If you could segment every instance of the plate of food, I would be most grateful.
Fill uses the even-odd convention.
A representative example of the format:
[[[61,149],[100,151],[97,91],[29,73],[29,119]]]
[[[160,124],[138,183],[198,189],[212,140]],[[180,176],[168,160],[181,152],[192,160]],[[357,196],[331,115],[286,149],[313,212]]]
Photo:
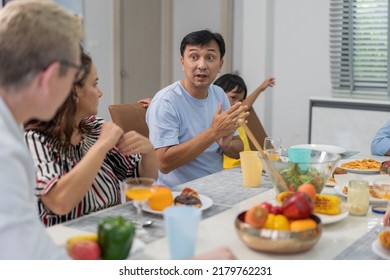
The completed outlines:
[[[380,242],[379,239],[376,239],[372,244],[372,251],[378,256],[384,259],[390,260],[390,249],[386,249]]]
[[[336,176],[345,174],[349,173],[347,171],[339,167],[336,167],[333,171],[331,176],[328,180],[326,184],[326,186],[331,187],[333,187],[337,185]]]
[[[299,145],[295,145],[291,147],[294,148],[303,148],[315,150],[320,151],[325,151],[331,153],[341,154],[346,152],[346,149],[338,146],[329,145],[319,144],[301,144]]]
[[[372,202],[381,202],[386,203],[387,201],[386,199],[378,198],[376,194],[375,188],[374,186],[370,184],[369,186],[370,192],[369,201]],[[348,186],[346,185],[341,185],[337,184],[334,188],[334,190],[336,193],[345,197],[348,197]]]
[[[332,187],[336,186],[337,183],[336,182],[334,178],[332,177],[330,177],[326,183],[325,185],[328,187]]]
[[[348,172],[352,173],[365,174],[379,174],[381,169],[381,162],[378,161],[370,158],[366,158],[364,159],[348,160],[344,160],[339,162],[339,167],[342,168]]]
[[[174,198],[173,204],[178,205],[192,205],[199,208],[203,211],[209,208],[213,205],[213,203],[212,199],[204,195],[200,194],[198,194],[198,199],[189,195],[183,195],[183,192],[172,192],[173,200]],[[142,204],[142,210],[145,212],[160,215],[162,215],[163,211],[153,210],[150,206],[148,201],[143,201]]]
[[[338,222],[346,218],[348,215],[349,214],[347,210],[346,209],[342,209],[341,213],[336,215],[330,215],[315,213],[321,220],[324,225]]]

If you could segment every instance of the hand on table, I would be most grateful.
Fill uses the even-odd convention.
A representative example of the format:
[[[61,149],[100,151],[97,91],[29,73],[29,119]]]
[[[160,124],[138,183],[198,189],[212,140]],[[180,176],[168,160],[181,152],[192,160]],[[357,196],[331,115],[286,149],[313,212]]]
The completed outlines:
[[[388,207],[383,219],[383,226],[390,226],[390,207]]]

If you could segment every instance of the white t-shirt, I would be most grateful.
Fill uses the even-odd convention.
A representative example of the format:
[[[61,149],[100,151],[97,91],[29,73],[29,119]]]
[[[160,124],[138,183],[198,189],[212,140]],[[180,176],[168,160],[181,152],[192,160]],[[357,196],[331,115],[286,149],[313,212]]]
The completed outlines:
[[[34,193],[35,189],[35,174],[31,157],[23,140],[23,130],[16,122],[8,108],[0,96],[0,129],[1,133],[0,142],[0,245],[0,259],[68,259],[65,249],[55,245],[45,230],[44,226],[39,219],[37,208],[37,199]]]
[[[203,99],[197,99],[191,96],[184,88],[179,81],[176,82],[161,90],[155,95],[147,110],[146,119],[149,129],[149,138],[156,149],[158,148],[176,145],[187,141],[193,138],[210,127],[212,123],[214,115],[220,103],[222,103],[224,111],[230,107],[229,101],[224,91],[219,87],[214,85],[210,85],[207,98]],[[222,150],[218,144],[214,142],[201,154],[193,160],[167,174],[159,173],[158,183],[171,187],[214,173],[222,170],[223,164]]]

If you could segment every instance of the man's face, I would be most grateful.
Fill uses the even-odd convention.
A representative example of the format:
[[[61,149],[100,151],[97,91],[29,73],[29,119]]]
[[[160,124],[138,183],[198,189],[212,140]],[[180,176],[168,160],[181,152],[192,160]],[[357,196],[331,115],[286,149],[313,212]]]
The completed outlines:
[[[202,46],[188,45],[185,49],[184,53],[181,59],[182,66],[185,76],[186,84],[195,89],[207,89],[209,86],[215,79],[221,68],[223,64],[223,59],[220,58],[220,53],[218,45],[215,41],[211,41],[209,44]]]

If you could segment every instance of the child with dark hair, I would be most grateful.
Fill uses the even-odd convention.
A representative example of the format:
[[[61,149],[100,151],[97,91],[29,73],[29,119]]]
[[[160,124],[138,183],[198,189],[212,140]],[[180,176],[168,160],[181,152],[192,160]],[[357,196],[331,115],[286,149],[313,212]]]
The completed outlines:
[[[242,104],[247,106],[249,110],[262,92],[269,87],[273,87],[275,84],[275,78],[271,77],[265,79],[261,85],[259,85],[247,98],[247,89],[246,85],[244,81],[239,75],[233,74],[228,73],[221,76],[213,83],[219,86],[224,90],[228,97],[231,106],[238,102],[242,102]],[[223,165],[224,169],[240,166],[240,159],[233,159],[228,157],[224,154],[224,161]],[[244,151],[249,151],[250,149],[249,143],[245,131],[239,126],[238,131],[239,135],[244,145]]]

